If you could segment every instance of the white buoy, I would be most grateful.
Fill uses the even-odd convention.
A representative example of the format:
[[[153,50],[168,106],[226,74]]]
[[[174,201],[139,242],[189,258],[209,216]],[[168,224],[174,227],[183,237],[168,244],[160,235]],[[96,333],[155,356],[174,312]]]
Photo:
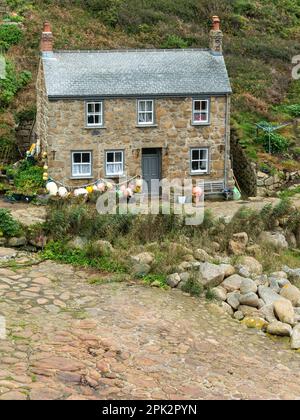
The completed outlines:
[[[50,195],[52,196],[56,196],[58,192],[58,187],[56,183],[52,181],[46,184],[46,188]]]
[[[65,187],[61,187],[58,189],[58,193],[61,198],[64,198],[68,196],[68,192],[66,188]]]

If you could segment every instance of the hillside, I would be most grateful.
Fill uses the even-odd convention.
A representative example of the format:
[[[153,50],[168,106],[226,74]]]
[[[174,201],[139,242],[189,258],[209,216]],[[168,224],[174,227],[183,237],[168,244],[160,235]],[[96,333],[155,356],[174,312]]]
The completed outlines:
[[[34,114],[35,96],[35,77],[38,63],[39,41],[43,21],[47,19],[52,22],[56,49],[146,48],[174,48],[207,47],[211,15],[218,14],[222,19],[225,55],[234,91],[233,102],[232,125],[237,128],[242,142],[252,159],[265,161],[270,159],[263,152],[263,138],[258,143],[255,139],[255,123],[262,120],[278,123],[292,120],[300,115],[300,82],[291,81],[292,57],[300,53],[300,4],[299,0],[145,0],[7,0],[11,10],[19,14],[13,18],[23,26],[22,35],[15,38],[3,47],[10,64],[14,63],[16,69],[10,71],[10,83],[0,81],[0,104],[1,108],[0,145],[8,144],[13,140],[15,123]],[[283,164],[298,166],[300,159],[300,139],[295,131],[289,127],[280,132],[291,144],[279,150],[280,156],[272,158],[272,165],[282,166]],[[283,142],[282,137],[278,135],[278,143]],[[0,43],[3,44],[3,38],[0,31]]]

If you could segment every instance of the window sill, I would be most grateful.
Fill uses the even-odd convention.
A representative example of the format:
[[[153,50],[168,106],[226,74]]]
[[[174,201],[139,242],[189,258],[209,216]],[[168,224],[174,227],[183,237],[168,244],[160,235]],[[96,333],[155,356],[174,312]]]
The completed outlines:
[[[72,176],[71,178],[70,176],[70,180],[86,180],[84,179],[89,180],[94,179],[94,177],[92,176],[82,176],[76,177]]]
[[[124,174],[120,174],[122,175],[105,175],[105,179],[115,179],[124,178]]]
[[[156,124],[152,124],[146,125],[148,124],[144,125],[140,124],[135,126],[137,127],[135,128],[156,128],[159,126]]]
[[[194,172],[190,172],[190,176],[207,176],[211,174],[208,172],[196,172],[198,173]]]
[[[191,125],[195,127],[208,126],[212,125],[211,124],[210,122],[202,123],[193,123],[192,121]]]
[[[103,126],[85,126],[85,129],[90,130],[104,130],[108,128],[104,126]]]

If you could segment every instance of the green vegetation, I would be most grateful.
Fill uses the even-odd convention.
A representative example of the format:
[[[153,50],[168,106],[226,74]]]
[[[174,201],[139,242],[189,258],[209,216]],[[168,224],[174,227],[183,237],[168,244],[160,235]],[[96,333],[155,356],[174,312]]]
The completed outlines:
[[[6,61],[6,79],[0,79],[0,108],[4,108],[8,106],[12,101],[19,90],[26,86],[32,77],[30,72],[25,71],[18,73],[15,68],[14,64],[10,61]]]
[[[91,255],[90,252],[90,248],[88,247],[84,249],[75,249],[68,246],[65,242],[61,241],[54,242],[49,242],[42,253],[42,258],[52,260],[67,264],[71,264],[77,266],[88,267],[97,269],[105,272],[116,273],[126,273],[127,269],[126,265],[118,261],[111,257]]]
[[[6,168],[6,175],[14,179],[14,189],[11,190],[11,193],[16,193],[25,195],[32,196],[36,195],[39,191],[43,189],[45,185],[45,181],[43,179],[43,173],[44,171],[42,167],[38,166],[34,160],[25,160],[20,163],[18,167],[10,166]]]
[[[6,24],[2,24],[1,26],[0,24],[0,47],[1,49],[6,51],[13,45],[14,45],[18,44],[21,40],[23,36],[23,32],[22,31],[18,26]]]
[[[188,293],[193,296],[198,297],[203,293],[203,288],[199,282],[198,282],[194,276],[190,276],[192,277],[182,286],[182,291],[186,293]]]
[[[4,236],[7,237],[13,237],[20,236],[22,232],[22,228],[19,222],[14,219],[9,211],[5,209],[0,209],[0,237]]]

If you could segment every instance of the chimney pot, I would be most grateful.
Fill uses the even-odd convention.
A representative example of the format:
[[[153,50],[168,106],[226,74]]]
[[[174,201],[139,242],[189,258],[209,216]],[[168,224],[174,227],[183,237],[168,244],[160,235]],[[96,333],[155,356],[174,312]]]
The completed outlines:
[[[221,20],[218,16],[213,16],[212,21],[212,28],[210,32],[210,49],[213,55],[222,55],[223,51],[223,34],[220,28],[220,24]]]
[[[50,22],[46,22],[44,23],[43,32],[51,33],[52,32],[51,30],[51,26]]]
[[[212,20],[213,26],[213,30],[218,31],[220,30],[220,25],[221,21],[219,17],[217,16],[213,16]]]
[[[43,26],[43,29],[41,41],[41,52],[44,57],[53,55],[53,44],[54,40],[51,28],[51,24],[49,22],[45,22]]]

